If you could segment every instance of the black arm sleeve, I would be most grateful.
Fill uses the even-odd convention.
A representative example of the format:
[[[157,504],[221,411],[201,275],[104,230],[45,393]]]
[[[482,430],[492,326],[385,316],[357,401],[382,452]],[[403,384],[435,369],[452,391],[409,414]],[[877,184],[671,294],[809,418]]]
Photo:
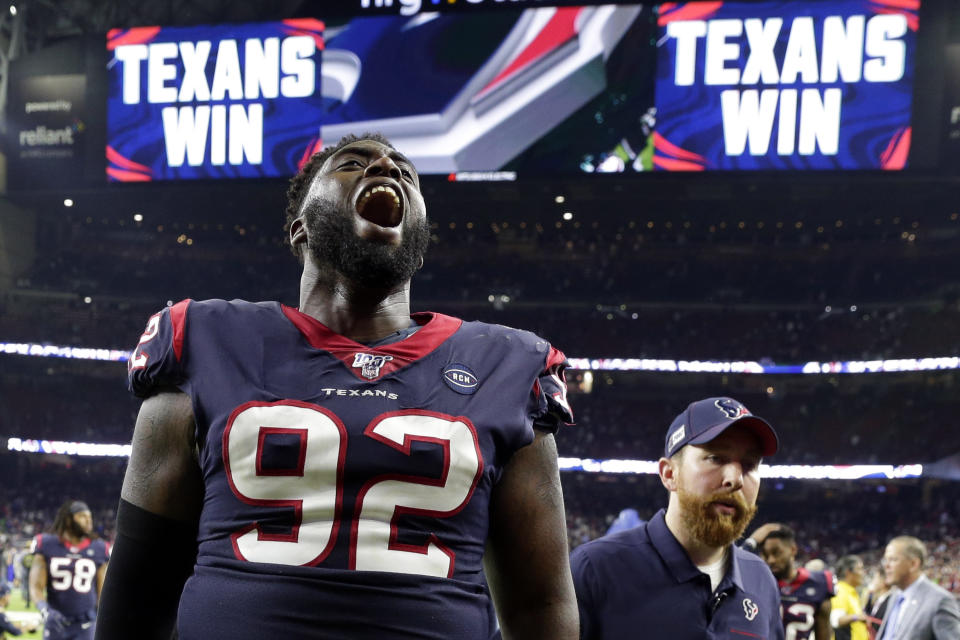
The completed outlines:
[[[185,582],[192,571],[196,555],[196,529],[188,524],[151,513],[121,499],[118,507],[116,540],[113,548],[100,598],[95,640],[126,640],[133,638],[148,640],[170,640],[173,633],[181,593]]]

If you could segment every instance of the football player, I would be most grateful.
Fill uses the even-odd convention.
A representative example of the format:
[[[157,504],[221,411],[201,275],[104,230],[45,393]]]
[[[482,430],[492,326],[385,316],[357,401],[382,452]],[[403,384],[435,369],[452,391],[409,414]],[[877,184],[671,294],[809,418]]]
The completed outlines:
[[[783,524],[765,534],[757,549],[778,581],[781,597],[781,607],[786,640],[832,640],[832,629],[830,621],[831,599],[835,594],[834,577],[830,571],[811,571],[803,567],[796,567],[797,547],[793,530]]]
[[[7,582],[0,581],[0,639],[7,637],[6,633],[15,636],[21,636],[24,632],[31,633],[37,630],[37,625],[24,622],[14,622],[9,619],[4,612],[5,608],[9,605],[11,588]]]
[[[102,588],[110,551],[108,543],[94,536],[92,514],[86,503],[78,500],[67,500],[60,507],[55,518],[52,534],[39,534],[34,538],[32,547],[33,559],[29,575],[30,592],[44,623],[44,640],[89,640],[93,638],[98,600]]]
[[[410,279],[422,264],[430,233],[417,173],[412,164],[379,134],[347,138],[313,157],[290,184],[286,228],[292,249],[303,265],[299,307],[236,300],[182,301],[151,317],[128,366],[131,391],[145,398],[136,426],[118,514],[118,535],[98,622],[98,639],[168,638],[173,622],[183,638],[386,638],[487,639],[495,633],[488,580],[504,638],[573,639],[577,634],[577,611],[566,552],[565,523],[553,431],[572,420],[566,397],[563,354],[532,333],[430,313],[410,313]]]

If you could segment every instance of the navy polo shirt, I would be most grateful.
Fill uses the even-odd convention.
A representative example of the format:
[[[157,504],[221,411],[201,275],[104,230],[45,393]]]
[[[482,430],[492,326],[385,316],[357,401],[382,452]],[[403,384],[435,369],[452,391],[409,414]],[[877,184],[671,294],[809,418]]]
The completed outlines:
[[[571,562],[580,615],[581,638],[585,640],[620,640],[628,638],[683,640],[736,639],[783,640],[784,632],[779,610],[780,602],[777,584],[768,567],[759,557],[734,546],[731,566],[715,592],[711,592],[709,577],[696,567],[665,524],[665,513],[662,509],[646,524],[583,544],[572,552]]]

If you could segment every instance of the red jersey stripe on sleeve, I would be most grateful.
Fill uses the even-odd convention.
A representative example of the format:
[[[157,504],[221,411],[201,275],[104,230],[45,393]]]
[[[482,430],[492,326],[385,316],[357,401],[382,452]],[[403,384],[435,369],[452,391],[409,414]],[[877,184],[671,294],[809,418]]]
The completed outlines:
[[[563,364],[566,360],[564,353],[552,346],[550,346],[550,350],[546,362],[546,370],[548,370],[555,366]]]
[[[179,363],[181,358],[185,333],[186,311],[192,299],[185,299],[172,306],[170,310],[170,315],[173,333],[173,343],[174,355]]]

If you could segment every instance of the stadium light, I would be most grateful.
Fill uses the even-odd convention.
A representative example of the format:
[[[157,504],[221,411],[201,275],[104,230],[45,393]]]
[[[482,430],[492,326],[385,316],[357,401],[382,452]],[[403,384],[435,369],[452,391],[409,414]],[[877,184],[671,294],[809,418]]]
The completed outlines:
[[[766,375],[793,374],[817,375],[891,373],[952,370],[960,370],[960,356],[942,356],[938,357],[907,358],[861,361],[856,360],[824,362],[812,361],[801,364],[780,364],[747,360],[725,361],[659,359],[651,358],[595,358],[571,357],[567,359],[569,370],[598,371],[743,374]],[[124,362],[130,358],[130,351],[97,348],[28,343],[0,342],[0,354]],[[512,298],[505,294],[490,294],[487,300],[496,305],[510,302]]]
[[[760,465],[760,474],[762,478],[811,480],[826,479],[846,480],[875,478],[880,479],[897,479],[922,477],[924,465],[918,464],[904,465]],[[41,440],[10,437],[7,442],[7,450],[11,452],[88,457],[130,457],[131,444],[88,443],[52,440]],[[576,471],[590,473],[634,474],[653,475],[658,473],[659,463],[654,460],[610,459],[599,459],[568,457],[558,457],[558,464],[561,471]]]

